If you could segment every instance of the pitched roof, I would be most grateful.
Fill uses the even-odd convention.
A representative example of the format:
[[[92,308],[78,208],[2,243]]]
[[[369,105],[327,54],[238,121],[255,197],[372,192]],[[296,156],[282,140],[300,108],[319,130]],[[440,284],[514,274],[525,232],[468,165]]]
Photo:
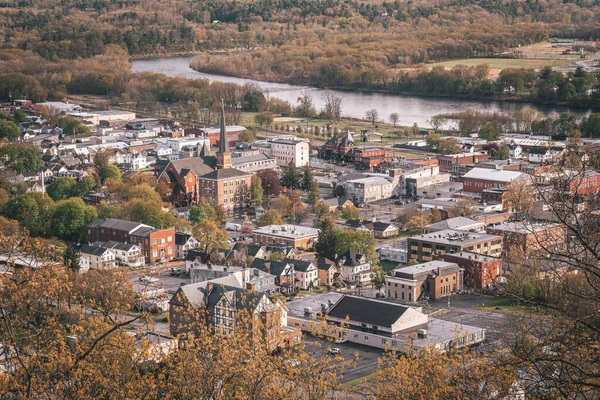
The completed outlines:
[[[331,307],[327,314],[330,316],[342,319],[347,317],[351,320],[365,323],[371,325],[389,327],[395,323],[409,308],[409,307],[398,304],[352,296],[344,295],[340,300]]]
[[[192,236],[192,235],[185,233],[176,232],[175,235],[175,241],[176,245],[185,245]]]
[[[215,170],[201,176],[204,179],[218,180],[225,179],[229,179],[239,177],[247,177],[253,175],[250,173],[244,172],[234,168],[225,168],[221,169]]]
[[[436,223],[431,224],[424,226],[430,230],[460,229],[464,227],[469,227],[475,225],[483,225],[483,223],[477,221],[469,218],[463,217],[455,217],[440,221]]]
[[[349,249],[338,257],[337,261],[343,261],[342,265],[347,266],[353,266],[360,265],[364,262],[359,261],[363,258],[363,254],[358,254],[355,250],[351,249]]]
[[[295,259],[285,258],[282,262],[295,265],[294,266],[295,271],[307,272],[311,265],[315,265],[310,261],[299,260]]]
[[[316,259],[314,263],[316,264],[318,269],[324,270],[328,270],[332,267],[335,267],[335,262],[325,257],[320,257]]]
[[[197,176],[201,176],[213,171],[216,166],[216,158],[213,156],[207,156],[203,157],[195,157],[176,160],[173,160],[169,163],[159,164],[163,167],[159,173],[159,177],[169,165],[173,166],[179,175],[182,175],[183,170],[189,170],[194,172]]]
[[[108,249],[103,247],[95,246],[84,245],[78,250],[82,253],[96,255],[100,256],[110,250]]]

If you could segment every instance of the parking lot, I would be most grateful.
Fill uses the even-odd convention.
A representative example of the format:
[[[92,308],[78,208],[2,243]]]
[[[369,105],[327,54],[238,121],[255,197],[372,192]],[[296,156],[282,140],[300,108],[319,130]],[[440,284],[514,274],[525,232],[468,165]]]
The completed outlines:
[[[349,342],[341,343],[334,343],[319,339],[313,336],[307,335],[304,340],[306,351],[315,356],[319,356],[325,353],[330,348],[340,348],[339,356],[346,361],[351,361],[355,363],[354,367],[343,372],[342,382],[347,382],[373,373],[377,368],[378,362],[378,358],[383,354],[382,350]]]

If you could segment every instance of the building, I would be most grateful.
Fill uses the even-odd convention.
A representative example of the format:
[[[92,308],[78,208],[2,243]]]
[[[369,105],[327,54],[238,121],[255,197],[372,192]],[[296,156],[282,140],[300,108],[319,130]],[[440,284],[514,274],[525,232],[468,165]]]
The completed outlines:
[[[388,175],[373,175],[362,178],[348,180],[342,183],[346,191],[346,197],[356,204],[370,203],[378,200],[387,199],[393,195],[396,185]]]
[[[464,153],[448,155],[438,155],[438,164],[440,169],[440,173],[448,173],[451,177],[451,181],[459,181],[465,173],[467,173],[472,167],[478,163],[488,161],[488,154],[485,152],[477,152],[473,153]]]
[[[406,241],[399,241],[393,246],[385,246],[378,249],[379,259],[404,264],[408,263],[408,255],[406,245]]]
[[[353,151],[356,147],[356,144],[349,130],[345,135],[340,137],[334,136],[326,141],[324,145],[318,148],[318,153],[320,158],[331,159],[339,159],[349,161],[347,160],[353,159]]]
[[[597,193],[600,188],[600,173],[599,173],[591,169],[583,171],[566,171],[558,176],[553,180],[554,188],[562,191],[571,195],[576,194],[582,196],[593,195]]]
[[[406,171],[401,173],[400,178],[400,182],[398,194],[401,196],[413,197],[420,193],[429,186],[446,183],[450,181],[450,174],[446,173],[440,173],[440,166],[424,166]]]
[[[449,229],[465,231],[478,232],[485,232],[485,224],[481,222],[469,218],[463,217],[454,217],[431,224],[424,226],[424,232],[429,233],[441,231]]]
[[[274,158],[266,154],[258,154],[254,155],[235,157],[232,158],[232,164],[233,168],[237,169],[243,172],[250,173],[255,173],[263,170],[270,169],[274,169],[278,168],[277,159]]]
[[[540,164],[545,163],[556,162],[561,156],[564,152],[564,148],[556,146],[550,147],[533,147],[528,150],[528,161],[531,163],[536,163]]]
[[[115,241],[123,243],[133,243],[140,247],[146,263],[150,263],[169,260],[173,259],[176,255],[175,240],[175,228],[158,229],[144,224],[130,221],[115,219],[98,219],[87,225],[87,240],[89,243]]]
[[[401,352],[418,351],[430,347],[443,352],[450,349],[451,345],[471,345],[482,342],[485,337],[485,329],[450,322],[428,317],[420,307],[412,307],[388,301],[348,295],[337,292],[327,292],[286,302],[288,326],[311,333],[326,334],[334,339],[345,339],[350,342],[386,350],[394,349]],[[330,325],[324,330],[322,319],[323,314]]]
[[[435,259],[457,264],[463,271],[463,284],[464,288],[474,289],[479,291],[485,289],[489,289],[494,287],[500,283],[502,279],[502,259],[475,253],[467,252],[459,252],[455,253],[448,253],[435,257]]]
[[[112,269],[116,268],[115,255],[112,251],[106,248],[96,246],[84,245],[79,249],[79,267],[81,272],[85,272],[91,269]]]
[[[113,241],[103,242],[99,241],[94,243],[94,246],[96,246],[111,250],[114,254],[116,259],[119,264],[131,267],[137,267],[145,265],[145,260],[140,247],[132,243],[124,243]]]
[[[187,255],[190,250],[194,250],[198,248],[199,242],[191,234],[176,232],[175,235],[176,255],[178,259],[185,259]]]
[[[303,167],[309,165],[310,147],[310,143],[305,140],[292,137],[284,137],[268,140],[257,141],[253,143],[252,147],[257,149],[261,153],[271,157],[275,158],[279,166],[287,165],[291,165],[295,167]]]
[[[295,225],[270,225],[258,228],[253,231],[253,241],[262,245],[273,244],[277,244],[291,246],[295,248],[303,248],[305,249],[312,248],[316,242],[319,233],[318,229]]]
[[[267,340],[273,348],[282,347],[300,340],[298,332],[287,328],[287,307],[279,300],[270,300],[266,294],[239,287],[239,282],[233,275],[213,280],[186,285],[179,288],[169,303],[170,330],[173,335],[196,332],[195,325],[208,325],[214,333],[235,334],[238,329],[243,326],[261,336],[254,339]]]
[[[547,249],[553,250],[560,247],[564,246],[566,242],[566,229],[564,225],[560,224],[521,221],[514,222],[506,222],[489,227],[487,231],[493,234],[502,236],[504,245],[503,250],[506,255],[512,247],[520,247],[525,253]]]
[[[444,261],[430,261],[430,262],[404,267],[397,268],[390,272],[390,275],[385,277],[385,287],[388,298],[409,301],[420,301],[426,299],[432,299],[436,300],[462,290],[463,280],[463,269],[458,264]]]
[[[292,264],[296,273],[295,281],[296,287],[302,290],[306,290],[310,288],[317,287],[320,285],[319,281],[318,270],[314,263],[310,261],[306,261],[302,260],[285,258],[282,262]]]
[[[239,135],[247,130],[245,127],[235,125],[225,126],[226,134],[226,147],[232,147],[236,145],[239,140]],[[210,140],[210,146],[220,146],[221,143],[220,128],[205,128],[198,131]],[[186,136],[189,129],[190,128],[185,128]]]
[[[275,284],[280,287],[281,294],[292,294],[294,291],[296,283],[296,272],[294,268],[294,264],[286,262],[274,261],[266,260],[268,259],[255,258],[249,267],[261,270],[275,276]]]
[[[530,181],[530,176],[520,171],[496,170],[481,168],[474,168],[462,177],[463,181],[463,187],[465,192],[476,193],[480,193],[487,189],[504,189],[511,183],[521,181]]]
[[[502,237],[496,235],[463,231],[459,230],[448,229],[431,233],[418,235],[411,237],[407,239],[407,244],[409,259],[415,259],[421,262],[431,261],[435,255],[441,255],[447,253],[465,251],[494,256],[500,255],[502,251]]]
[[[357,230],[363,230],[371,232],[375,237],[380,238],[388,238],[393,237],[398,235],[400,231],[398,227],[394,224],[377,221],[359,220],[349,220],[345,223],[350,227]]]
[[[340,279],[343,281],[360,286],[370,285],[372,277],[371,264],[364,255],[360,254],[350,248],[349,250],[339,256],[336,260],[336,265],[340,274]]]
[[[338,270],[335,262],[324,257],[319,257],[312,262],[317,265],[318,271],[318,275],[320,283],[329,287],[333,286],[335,280],[335,276]]]
[[[382,147],[357,147],[352,150],[352,160],[358,168],[367,169],[371,169],[385,162],[390,162],[393,157],[386,155],[386,149]]]

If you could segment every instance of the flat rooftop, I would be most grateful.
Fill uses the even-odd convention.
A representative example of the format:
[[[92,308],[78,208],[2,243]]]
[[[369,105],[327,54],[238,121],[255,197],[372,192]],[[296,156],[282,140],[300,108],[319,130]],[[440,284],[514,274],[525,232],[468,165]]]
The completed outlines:
[[[485,168],[476,168],[478,167],[472,169],[464,175],[463,174],[463,179],[477,179],[489,181],[500,182],[509,182],[526,179],[528,175],[522,172],[517,171],[503,170],[497,170]]]
[[[559,226],[559,224],[551,223],[542,223],[520,222],[506,222],[493,226],[490,229],[497,231],[525,234],[540,232],[550,228],[553,228]]]
[[[418,275],[429,272],[437,270],[439,268],[443,269],[455,267],[458,264],[439,260],[435,260],[429,262],[403,267],[397,268],[393,270],[394,273],[397,272],[408,275]]]
[[[408,239],[411,240],[416,240],[436,243],[440,244],[457,245],[464,245],[475,244],[496,239],[501,240],[501,237],[496,235],[481,233],[464,231],[451,229],[441,231],[413,236]]]
[[[315,236],[319,234],[319,230],[315,228],[308,227],[296,225],[268,225],[255,229],[252,233],[258,234],[279,236],[281,237],[292,238],[310,236]]]

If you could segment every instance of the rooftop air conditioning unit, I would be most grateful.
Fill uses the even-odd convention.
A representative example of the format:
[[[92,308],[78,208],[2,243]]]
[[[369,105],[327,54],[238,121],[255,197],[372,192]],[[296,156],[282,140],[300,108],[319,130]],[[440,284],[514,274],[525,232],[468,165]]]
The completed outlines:
[[[307,314],[311,314],[313,310],[312,311],[312,307],[305,307],[304,309],[304,313]]]

